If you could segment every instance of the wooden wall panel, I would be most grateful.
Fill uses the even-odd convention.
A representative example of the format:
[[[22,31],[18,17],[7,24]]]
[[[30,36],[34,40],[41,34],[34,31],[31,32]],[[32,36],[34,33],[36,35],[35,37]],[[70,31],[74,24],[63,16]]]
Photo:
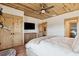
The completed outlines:
[[[15,46],[22,45],[24,44],[23,33],[23,17],[19,16],[12,15],[8,14],[3,14],[2,18],[1,16],[0,18],[2,19],[0,19],[3,23],[4,27],[2,28],[0,28],[0,44],[1,42],[0,46],[0,50],[10,48]]]
[[[21,17],[18,17],[14,16],[14,46],[20,45],[23,44],[23,25],[22,27],[23,21]],[[18,40],[17,41],[17,39],[18,39]]]

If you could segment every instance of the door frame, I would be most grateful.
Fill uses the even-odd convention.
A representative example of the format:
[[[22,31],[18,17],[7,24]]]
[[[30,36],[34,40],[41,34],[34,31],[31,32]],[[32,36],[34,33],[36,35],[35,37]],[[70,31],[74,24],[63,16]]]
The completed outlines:
[[[73,23],[77,23],[78,25],[78,17],[73,17],[71,18],[65,19],[64,22],[64,29],[65,29],[64,33],[66,37],[70,37],[70,28],[71,28],[70,24]]]

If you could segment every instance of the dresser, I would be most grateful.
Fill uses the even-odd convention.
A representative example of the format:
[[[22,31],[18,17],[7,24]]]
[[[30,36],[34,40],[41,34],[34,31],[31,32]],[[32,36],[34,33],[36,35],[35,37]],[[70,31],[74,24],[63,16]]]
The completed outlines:
[[[24,33],[24,42],[26,43],[33,39],[38,37],[38,34],[36,33]]]

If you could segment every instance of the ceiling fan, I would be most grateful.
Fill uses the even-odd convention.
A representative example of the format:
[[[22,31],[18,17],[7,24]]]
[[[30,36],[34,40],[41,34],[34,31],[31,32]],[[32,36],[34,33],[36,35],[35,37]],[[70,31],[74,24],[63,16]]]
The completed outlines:
[[[54,6],[52,6],[48,7],[45,3],[41,3],[40,6],[40,10],[36,10],[34,11],[40,14],[50,13],[49,12],[48,10],[54,8]]]

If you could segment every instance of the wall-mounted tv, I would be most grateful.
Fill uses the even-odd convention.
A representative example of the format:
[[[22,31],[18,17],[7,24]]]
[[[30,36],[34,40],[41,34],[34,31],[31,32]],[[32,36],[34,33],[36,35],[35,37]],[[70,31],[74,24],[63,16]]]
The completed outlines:
[[[35,28],[35,24],[33,23],[24,22],[24,29],[27,30],[34,30]]]

